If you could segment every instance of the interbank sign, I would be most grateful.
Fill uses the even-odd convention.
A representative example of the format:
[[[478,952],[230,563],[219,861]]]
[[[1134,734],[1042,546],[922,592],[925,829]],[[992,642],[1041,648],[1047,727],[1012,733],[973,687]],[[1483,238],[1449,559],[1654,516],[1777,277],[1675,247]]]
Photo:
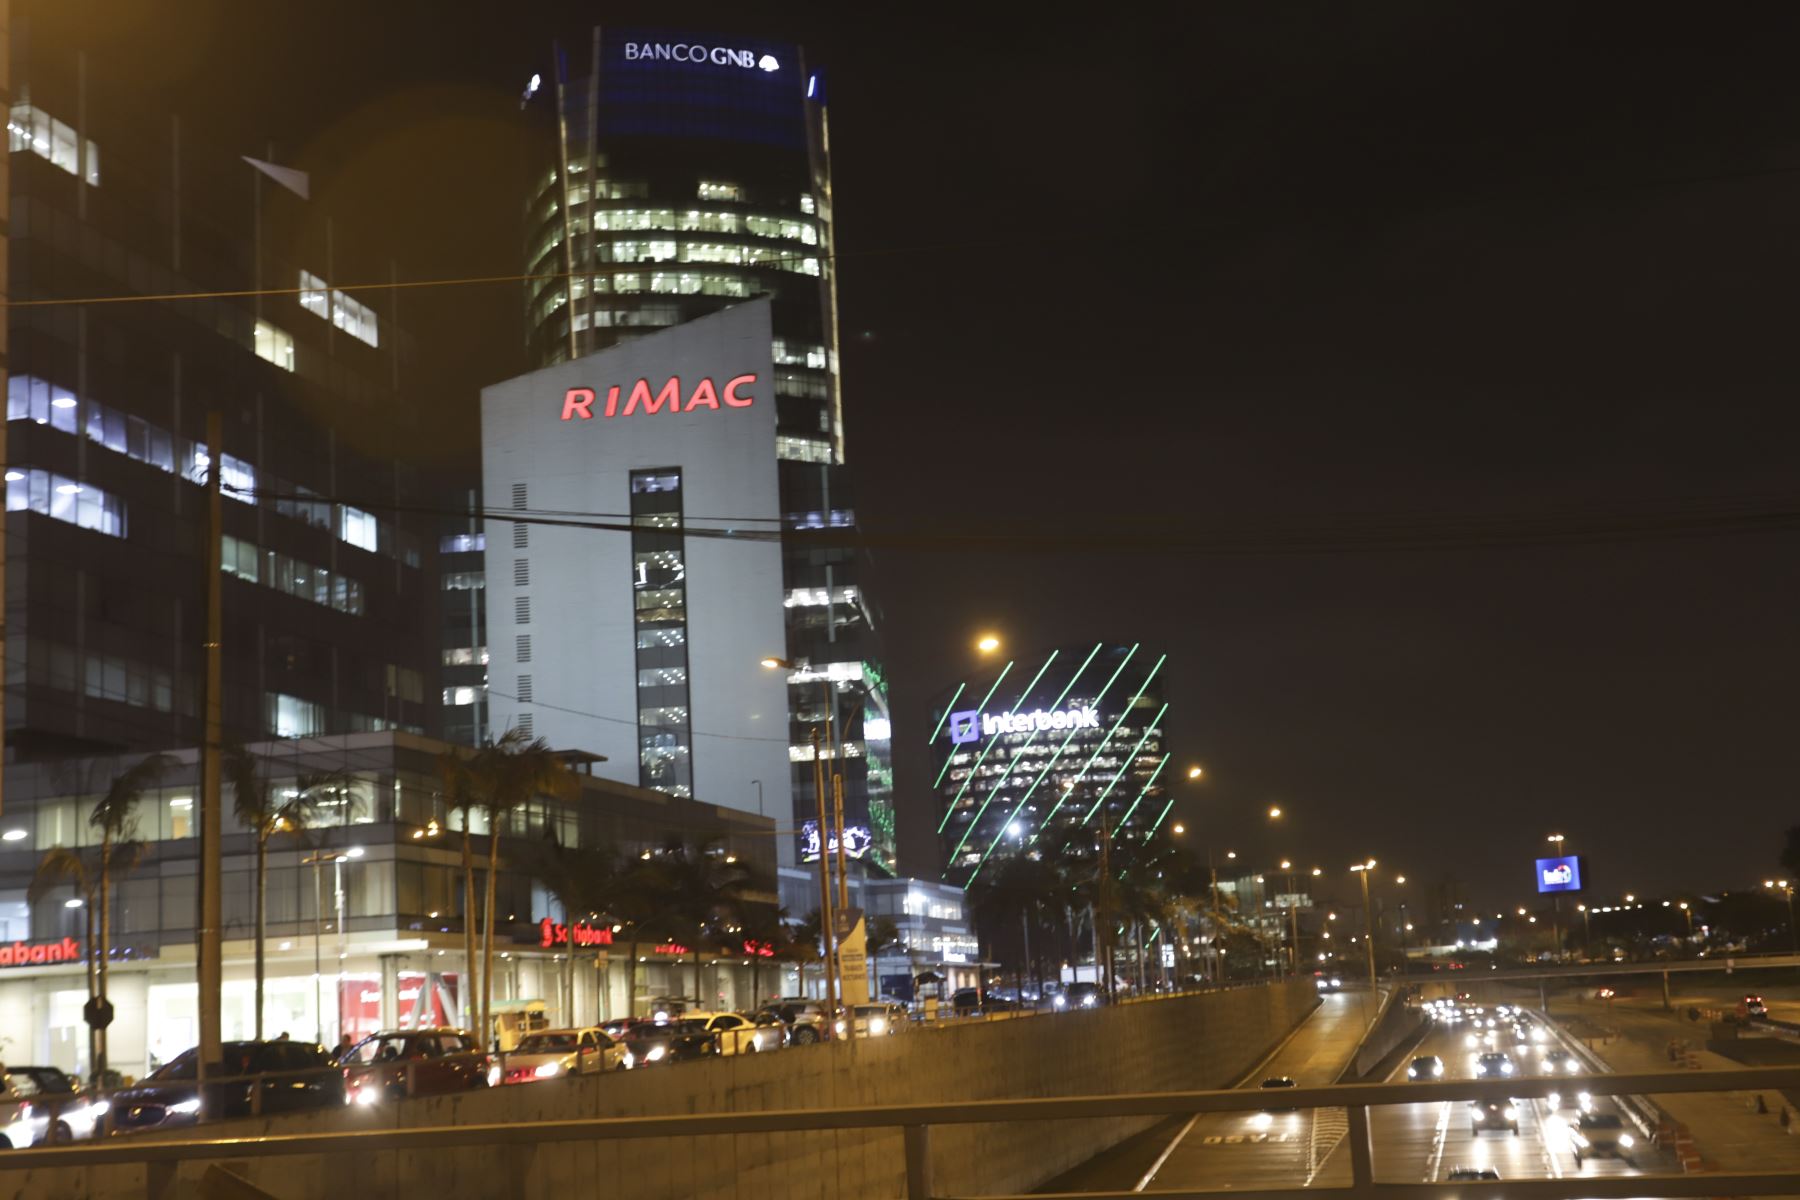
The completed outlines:
[[[952,745],[959,745],[1000,734],[1043,732],[1053,730],[1076,730],[1099,727],[1098,712],[1093,706],[1078,706],[1065,710],[1038,710],[1027,713],[986,714],[974,709],[949,714],[948,724]]]

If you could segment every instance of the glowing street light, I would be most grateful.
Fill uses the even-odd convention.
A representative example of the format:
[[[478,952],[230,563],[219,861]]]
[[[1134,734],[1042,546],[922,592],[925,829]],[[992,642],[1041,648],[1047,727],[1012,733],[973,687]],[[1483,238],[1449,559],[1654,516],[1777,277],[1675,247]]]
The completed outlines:
[[[1281,818],[1282,814],[1282,809],[1277,806],[1271,806],[1268,811],[1268,817],[1272,820],[1277,820]]]
[[[992,654],[1000,648],[1002,642],[996,635],[989,633],[980,636],[976,643],[976,647],[981,654]]]
[[[1171,828],[1172,833],[1176,835],[1181,835],[1185,833],[1185,825],[1177,821]]]
[[[1193,765],[1188,768],[1187,777],[1191,780],[1196,780],[1202,777],[1204,773],[1203,767],[1197,765]]]

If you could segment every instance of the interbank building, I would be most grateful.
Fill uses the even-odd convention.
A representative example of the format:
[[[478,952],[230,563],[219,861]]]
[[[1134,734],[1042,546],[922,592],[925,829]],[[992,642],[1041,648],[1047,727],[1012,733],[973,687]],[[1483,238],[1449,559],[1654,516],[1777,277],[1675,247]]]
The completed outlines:
[[[1068,831],[1084,827],[1152,831],[1167,818],[1164,678],[1167,656],[1142,645],[1099,642],[1066,646],[1007,661],[990,673],[958,683],[938,696],[933,706],[932,765],[946,880],[966,887],[987,877],[1009,856],[1044,852]]]

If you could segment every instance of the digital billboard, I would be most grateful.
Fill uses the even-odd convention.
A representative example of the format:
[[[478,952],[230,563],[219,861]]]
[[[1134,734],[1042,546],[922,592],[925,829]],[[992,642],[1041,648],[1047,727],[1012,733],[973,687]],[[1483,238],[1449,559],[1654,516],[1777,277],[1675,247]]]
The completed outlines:
[[[1536,859],[1537,889],[1539,893],[1579,892],[1583,887],[1583,863],[1579,856],[1567,856]]]

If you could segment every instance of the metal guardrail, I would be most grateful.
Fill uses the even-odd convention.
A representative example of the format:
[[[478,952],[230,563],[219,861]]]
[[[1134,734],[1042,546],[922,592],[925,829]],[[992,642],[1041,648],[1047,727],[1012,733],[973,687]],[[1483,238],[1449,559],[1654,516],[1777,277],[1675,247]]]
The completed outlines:
[[[736,1113],[610,1118],[162,1141],[123,1139],[93,1146],[15,1151],[0,1157],[0,1178],[16,1172],[121,1164],[168,1169],[174,1164],[302,1155],[351,1154],[501,1146],[526,1148],[560,1142],[842,1131],[901,1131],[903,1143],[905,1190],[907,1200],[951,1200],[934,1189],[930,1132],[935,1126],[1132,1116],[1146,1117],[1261,1110],[1269,1097],[1254,1089],[978,1101]],[[1320,1194],[1352,1200],[1604,1200],[1637,1196],[1704,1197],[1740,1195],[1800,1195],[1800,1175],[1790,1171],[1616,1176],[1446,1184],[1395,1183],[1376,1179],[1368,1110],[1372,1106],[1482,1099],[1536,1098],[1569,1088],[1571,1077],[1535,1076],[1514,1079],[1336,1085],[1283,1090],[1283,1108],[1344,1108],[1348,1115],[1352,1185],[1258,1190],[1255,1200],[1318,1200]],[[1582,1080],[1587,1092],[1612,1096],[1800,1087],[1800,1066],[1668,1073],[1599,1075]],[[1081,1200],[1124,1200],[1141,1192],[1081,1192]],[[1158,1191],[1164,1197],[1217,1197],[1210,1191]]]

